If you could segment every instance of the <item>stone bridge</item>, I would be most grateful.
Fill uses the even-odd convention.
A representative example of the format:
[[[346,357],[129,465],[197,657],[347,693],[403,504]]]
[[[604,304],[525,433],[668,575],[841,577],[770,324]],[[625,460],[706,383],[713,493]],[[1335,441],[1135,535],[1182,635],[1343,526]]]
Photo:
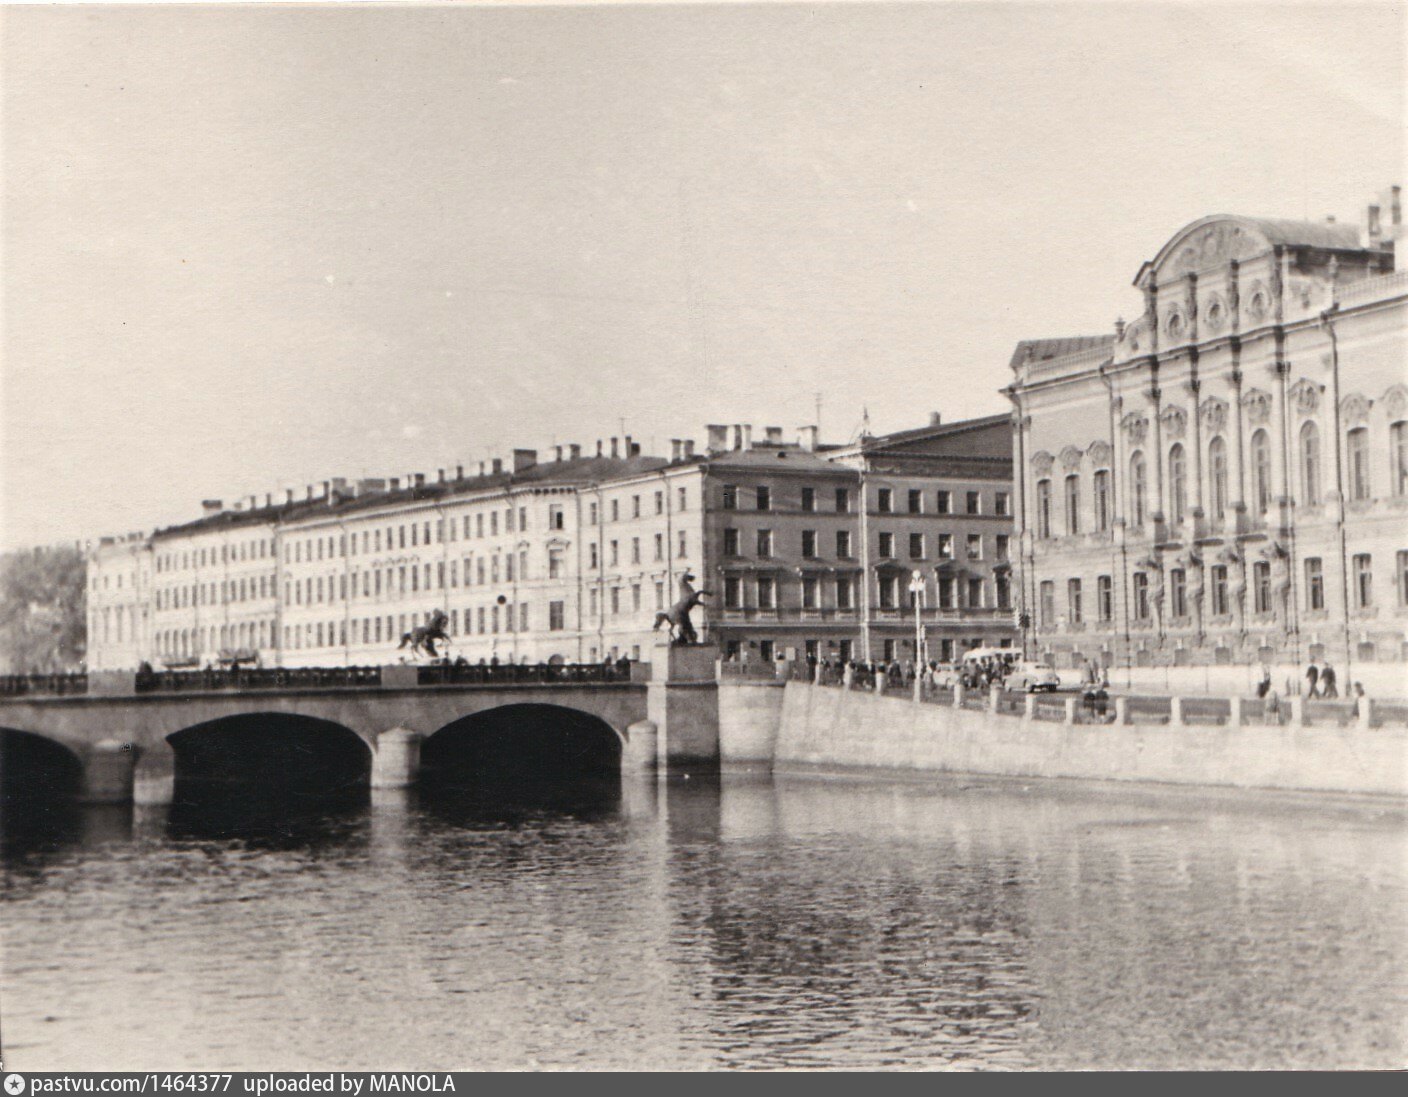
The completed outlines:
[[[520,775],[648,770],[661,765],[692,768],[718,765],[717,693],[712,649],[662,649],[655,662],[612,674],[599,667],[525,668],[485,682],[473,669],[400,666],[324,673],[329,685],[304,672],[245,672],[246,689],[230,674],[148,677],[117,673],[88,676],[80,692],[0,694],[0,792],[45,782],[76,791],[91,802],[169,803],[178,779],[209,776],[267,784],[302,774],[332,786],[407,787],[428,773],[506,766]]]

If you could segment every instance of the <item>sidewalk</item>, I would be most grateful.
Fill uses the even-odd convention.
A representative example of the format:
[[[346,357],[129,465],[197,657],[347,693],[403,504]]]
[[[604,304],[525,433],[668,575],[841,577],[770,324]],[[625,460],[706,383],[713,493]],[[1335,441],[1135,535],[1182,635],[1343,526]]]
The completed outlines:
[[[1113,667],[1108,671],[1111,693],[1126,693],[1189,696],[1253,696],[1261,676],[1261,666],[1226,666],[1125,668]],[[1343,665],[1335,665],[1340,700],[1350,698],[1353,680],[1361,682],[1368,696],[1377,700],[1408,700],[1408,665],[1400,663],[1354,663],[1348,674]],[[1305,666],[1278,664],[1271,667],[1273,687],[1283,696],[1303,693],[1305,688]],[[1078,680],[1079,672],[1062,670],[1063,688]],[[1288,692],[1287,682],[1293,683]]]

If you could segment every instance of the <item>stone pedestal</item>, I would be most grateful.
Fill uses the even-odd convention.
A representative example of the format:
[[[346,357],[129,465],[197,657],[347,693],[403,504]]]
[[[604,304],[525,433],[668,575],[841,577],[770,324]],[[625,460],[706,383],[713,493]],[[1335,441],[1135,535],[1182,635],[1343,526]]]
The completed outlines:
[[[129,803],[133,798],[136,751],[132,744],[106,738],[93,746],[86,760],[83,777],[82,800],[91,803]]]
[[[622,759],[622,773],[638,773],[653,772],[657,765],[659,746],[659,729],[653,721],[644,720],[631,724],[626,730],[626,741],[623,748]]]
[[[682,647],[658,644],[652,652],[652,673],[647,695],[648,720],[657,728],[657,765],[665,771],[717,771],[719,764],[719,714],[718,685],[715,675],[719,651],[717,645],[709,644]]]
[[[371,779],[371,788],[382,789],[407,788],[415,784],[419,778],[421,746],[424,737],[418,732],[402,727],[397,727],[383,732],[378,738],[373,760]]]

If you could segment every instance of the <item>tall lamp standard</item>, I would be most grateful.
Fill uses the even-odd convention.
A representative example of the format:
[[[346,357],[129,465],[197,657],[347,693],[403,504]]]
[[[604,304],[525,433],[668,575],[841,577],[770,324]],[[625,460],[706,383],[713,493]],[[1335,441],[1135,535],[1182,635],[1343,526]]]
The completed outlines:
[[[923,614],[926,584],[923,573],[916,568],[912,573],[909,590],[913,596],[913,600],[915,611],[915,659],[916,671],[927,663],[925,656],[923,640]]]

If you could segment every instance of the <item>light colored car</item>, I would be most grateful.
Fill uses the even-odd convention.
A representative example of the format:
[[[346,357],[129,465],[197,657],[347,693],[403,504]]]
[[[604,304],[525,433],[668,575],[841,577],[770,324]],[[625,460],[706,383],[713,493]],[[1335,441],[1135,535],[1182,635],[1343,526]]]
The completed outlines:
[[[1061,679],[1053,668],[1045,664],[1026,662],[1015,663],[1004,683],[1006,690],[1023,692],[1054,691],[1061,685]]]

